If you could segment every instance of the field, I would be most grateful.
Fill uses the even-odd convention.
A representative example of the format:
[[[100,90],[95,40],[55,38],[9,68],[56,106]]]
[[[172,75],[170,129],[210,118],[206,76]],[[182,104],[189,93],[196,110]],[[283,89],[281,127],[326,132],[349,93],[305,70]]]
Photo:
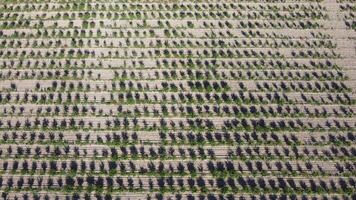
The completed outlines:
[[[100,200],[123,199],[254,200],[315,199],[356,200],[356,134],[355,130],[356,52],[356,0],[176,0],[97,0],[1,0],[0,5],[0,191],[2,199],[67,199],[96,199]]]

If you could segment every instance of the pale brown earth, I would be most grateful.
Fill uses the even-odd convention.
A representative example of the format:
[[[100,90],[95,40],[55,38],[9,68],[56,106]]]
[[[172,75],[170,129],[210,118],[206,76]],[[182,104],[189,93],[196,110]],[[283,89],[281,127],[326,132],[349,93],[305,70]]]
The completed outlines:
[[[5,0],[0,2],[0,189],[3,199],[260,199],[356,199],[355,172],[356,168],[355,117],[356,67],[355,40],[356,14],[354,0],[247,0],[155,1],[105,0],[90,2],[81,1],[31,0]]]

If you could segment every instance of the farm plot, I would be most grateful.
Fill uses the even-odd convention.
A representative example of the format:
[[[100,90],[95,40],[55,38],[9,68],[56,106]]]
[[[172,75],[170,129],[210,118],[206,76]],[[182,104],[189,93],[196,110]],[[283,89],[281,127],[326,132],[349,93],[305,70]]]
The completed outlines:
[[[356,199],[356,121],[355,114],[356,62],[355,43],[356,11],[355,2],[351,0],[202,0],[196,1],[76,0],[2,0],[0,4],[0,191],[2,199],[160,199],[262,199]]]

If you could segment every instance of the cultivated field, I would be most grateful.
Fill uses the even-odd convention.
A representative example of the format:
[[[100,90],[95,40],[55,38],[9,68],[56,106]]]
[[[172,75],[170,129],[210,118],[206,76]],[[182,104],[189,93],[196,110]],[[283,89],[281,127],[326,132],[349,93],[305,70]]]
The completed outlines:
[[[224,199],[283,200],[327,199],[344,200],[356,199],[356,120],[355,116],[356,60],[356,0],[179,0],[173,1],[147,0],[0,0],[0,191],[2,199],[96,199],[100,200],[121,199],[157,199],[220,200]]]

